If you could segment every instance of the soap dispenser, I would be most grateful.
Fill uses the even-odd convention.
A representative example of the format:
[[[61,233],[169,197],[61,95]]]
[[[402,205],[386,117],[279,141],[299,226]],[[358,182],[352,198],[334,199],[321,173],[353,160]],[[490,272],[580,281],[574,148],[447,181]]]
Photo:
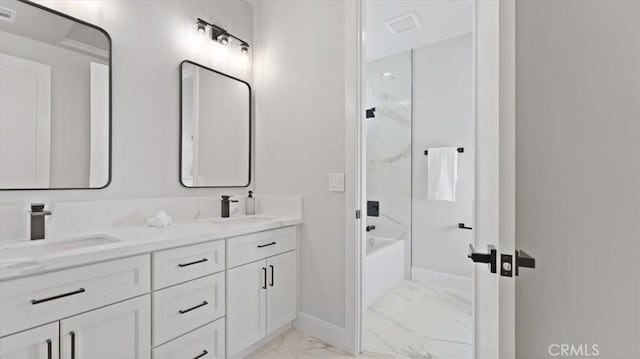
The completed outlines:
[[[245,207],[245,214],[248,215],[254,215],[255,213],[255,199],[253,196],[253,191],[248,191],[248,196],[246,200]]]

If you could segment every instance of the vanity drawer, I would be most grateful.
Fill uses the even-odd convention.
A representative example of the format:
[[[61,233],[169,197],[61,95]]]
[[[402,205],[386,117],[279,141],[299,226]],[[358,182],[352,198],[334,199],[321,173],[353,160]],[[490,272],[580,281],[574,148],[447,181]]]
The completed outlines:
[[[195,358],[210,359],[221,359],[225,358],[225,318],[221,318],[216,321],[174,340],[153,349],[153,359],[190,359]]]
[[[221,317],[225,315],[225,276],[222,272],[158,291],[153,293],[153,345],[157,346],[194,329]]]
[[[7,281],[0,282],[0,336],[33,327],[102,306],[150,292],[150,260],[148,255],[142,255],[133,257],[90,265]]]
[[[297,231],[295,226],[292,226],[279,229],[261,232],[227,239],[227,267],[230,268],[282,253],[296,248]]]
[[[162,288],[221,271],[225,269],[225,240],[220,240],[201,244],[182,247],[152,253],[153,273],[153,288],[158,289]]]

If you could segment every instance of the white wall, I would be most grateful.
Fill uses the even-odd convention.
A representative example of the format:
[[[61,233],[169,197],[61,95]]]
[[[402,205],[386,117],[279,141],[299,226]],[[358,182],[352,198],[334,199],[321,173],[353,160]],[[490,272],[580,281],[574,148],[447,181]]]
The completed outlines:
[[[186,58],[252,82],[252,68],[242,61],[239,49],[235,48],[226,51],[197,32],[194,27],[196,18],[201,17],[224,27],[253,45],[253,6],[246,1],[230,0],[207,1],[203,0],[149,1],[41,1],[41,3],[104,28],[111,35],[113,54],[113,88],[112,119],[113,123],[112,184],[104,190],[62,191],[34,191],[0,192],[1,214],[0,227],[6,227],[10,223],[22,228],[27,219],[26,209],[29,202],[184,196],[234,194],[245,194],[245,189],[185,189],[178,183],[179,134],[179,63]]]
[[[563,0],[518,1],[516,11],[517,41],[516,81],[517,155],[517,247],[530,253],[538,261],[536,270],[523,270],[516,283],[517,334],[517,357],[524,359],[549,357],[548,346],[555,343],[599,345],[599,358],[640,358],[638,345],[639,329],[640,198],[640,1]]]
[[[345,225],[345,193],[328,191],[328,172],[345,172],[345,126],[346,120],[345,55],[348,50],[355,51],[355,28],[352,39],[345,39],[345,3],[338,1],[265,1],[256,3],[256,35],[259,47],[256,51],[255,79],[256,99],[257,192],[300,194],[304,197],[304,212],[305,222],[301,229],[300,248],[300,319],[306,323],[313,322],[316,328],[325,328],[324,334],[312,333],[333,344],[346,338],[338,338],[346,324],[347,306],[345,302]],[[346,178],[352,184],[354,178]]]
[[[470,291],[470,280],[472,272],[472,264],[467,258],[468,244],[473,242],[473,231],[458,229],[458,223],[462,222],[473,228],[475,139],[475,132],[473,112],[472,37],[470,33],[413,50],[413,174],[412,243],[412,266],[414,278],[428,281],[443,272],[445,278],[456,280],[446,275],[459,276],[469,279],[466,290]],[[464,147],[465,152],[458,155],[458,178],[455,202],[432,201],[426,199],[427,181],[427,158],[423,152],[430,147]]]

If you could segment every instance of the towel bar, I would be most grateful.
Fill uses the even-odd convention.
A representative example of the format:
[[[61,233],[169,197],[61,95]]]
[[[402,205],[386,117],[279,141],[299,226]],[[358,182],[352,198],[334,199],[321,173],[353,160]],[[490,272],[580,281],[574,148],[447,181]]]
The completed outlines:
[[[458,153],[464,153],[464,147],[458,147],[457,150]],[[424,153],[424,155],[428,155],[428,150],[425,150]]]

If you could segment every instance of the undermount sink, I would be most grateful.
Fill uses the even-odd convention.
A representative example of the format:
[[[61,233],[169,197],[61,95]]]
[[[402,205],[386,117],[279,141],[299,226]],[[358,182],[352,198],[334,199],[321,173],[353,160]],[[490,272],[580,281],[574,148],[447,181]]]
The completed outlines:
[[[120,242],[118,239],[103,235],[85,237],[72,239],[58,240],[44,240],[30,241],[25,243],[10,245],[0,249],[0,260],[15,258],[29,257],[84,248],[105,245]]]

